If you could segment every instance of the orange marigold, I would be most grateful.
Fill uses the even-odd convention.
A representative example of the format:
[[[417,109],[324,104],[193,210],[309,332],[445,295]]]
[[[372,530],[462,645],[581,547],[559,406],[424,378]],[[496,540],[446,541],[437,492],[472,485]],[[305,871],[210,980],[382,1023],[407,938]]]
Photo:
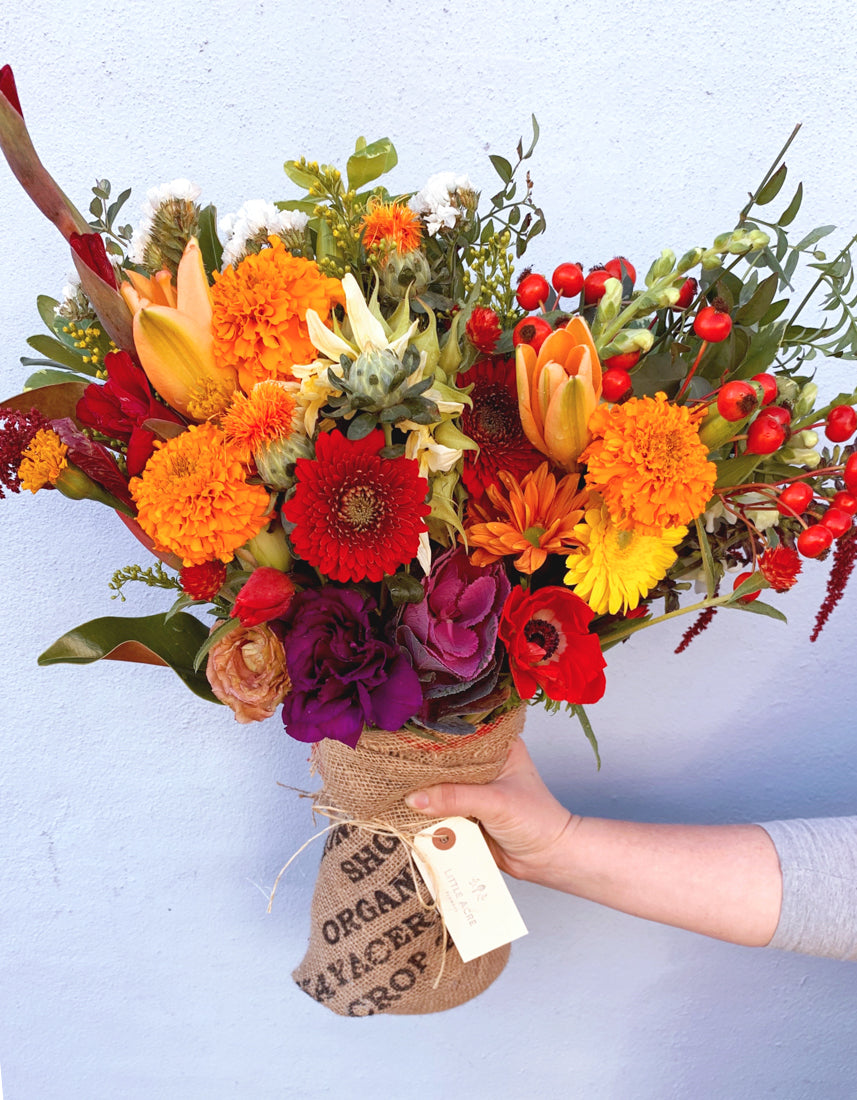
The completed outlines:
[[[52,487],[68,464],[67,456],[68,448],[51,428],[43,428],[38,430],[23,452],[17,475],[22,487],[34,493],[47,486]]]
[[[395,203],[378,203],[368,210],[361,223],[364,247],[368,248],[376,244],[392,246],[402,255],[413,251],[421,245],[422,229],[419,218],[409,207]]]
[[[287,383],[274,380],[267,380],[256,384],[247,395],[236,392],[229,408],[221,419],[220,424],[229,443],[233,446],[242,462],[249,463],[258,449],[279,439],[285,439],[292,433],[293,417],[297,407],[297,401],[294,393]]]
[[[487,496],[498,514],[498,519],[470,525],[466,531],[468,543],[476,548],[471,555],[473,562],[480,566],[488,565],[507,555],[519,554],[513,564],[520,573],[532,574],[544,564],[549,553],[566,555],[581,542],[573,532],[583,513],[587,494],[578,492],[578,476],[570,474],[563,477],[558,484],[545,461],[537,469],[526,474],[519,483],[508,471],[500,470],[497,475],[506,490],[505,496],[496,484],[487,487]]]
[[[209,423],[192,426],[185,432],[165,442],[155,442],[156,449],[140,476],[130,479],[129,488],[138,509],[138,523],[154,542],[157,550],[171,552],[180,557],[184,565],[199,565],[213,560],[232,561],[234,551],[265,527],[269,505],[269,494],[262,486],[247,484],[245,470],[220,429]]]
[[[333,304],[344,300],[340,282],[322,274],[315,262],[289,254],[279,236],[270,236],[271,247],[246,257],[235,267],[228,266],[222,273],[215,272],[212,290],[214,351],[217,363],[237,369],[241,388],[248,392],[255,383],[272,378],[292,379],[292,365],[312,362],[318,354],[309,337],[305,317],[309,308],[326,320]]]
[[[690,523],[704,511],[716,481],[716,465],[707,458],[707,449],[699,439],[697,419],[688,408],[669,403],[662,392],[653,397],[633,398],[620,405],[601,404],[590,417],[588,428],[595,438],[580,457],[587,464],[586,484],[601,494],[617,527],[652,535]]]

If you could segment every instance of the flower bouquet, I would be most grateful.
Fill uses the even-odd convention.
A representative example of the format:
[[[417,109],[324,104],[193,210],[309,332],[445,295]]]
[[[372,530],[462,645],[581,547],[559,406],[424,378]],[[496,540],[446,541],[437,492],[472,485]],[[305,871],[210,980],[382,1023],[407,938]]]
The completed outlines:
[[[344,172],[300,158],[284,166],[300,195],[274,204],[254,200],[224,218],[184,179],[151,190],[136,228],[119,218],[130,193],[98,180],[86,219],[50,178],[30,142],[10,68],[0,70],[0,144],[15,175],[69,243],[78,278],[57,299],[38,299],[48,334],[34,335],[25,391],[0,403],[0,493],[50,490],[109,506],[155,559],[113,574],[115,597],[133,581],[173,591],[173,604],[160,615],[98,618],[64,635],[39,658],[41,663],[121,658],[171,666],[202,699],[226,704],[242,724],[281,714],[287,735],[312,745],[312,763],[323,785],[315,806],[330,817],[313,908],[310,947],[294,978],[316,1000],[345,1015],[435,1011],[468,1000],[500,973],[508,947],[464,964],[423,892],[409,853],[413,834],[425,825],[402,802],[407,791],[445,781],[488,782],[498,774],[529,702],[570,709],[599,753],[584,707],[603,696],[608,649],[652,624],[694,613],[680,650],[723,608],[784,617],[756,597],[792,588],[806,559],[834,558],[819,630],[841,594],[857,553],[856,393],[819,407],[810,362],[857,355],[849,247],[830,260],[818,247],[829,226],[789,242],[801,188],[777,217],[760,218],[787,180],[783,149],[729,232],[679,257],[665,249],[642,280],[625,256],[590,269],[564,260],[548,278],[514,266],[546,224],[526,168],[539,134],[511,160],[490,157],[500,188],[487,200],[466,176],[442,171],[419,190],[393,195],[378,181],[398,163],[392,142],[359,140]],[[814,284],[796,309],[787,291],[806,270]],[[826,319],[819,325],[797,320],[817,293]]]

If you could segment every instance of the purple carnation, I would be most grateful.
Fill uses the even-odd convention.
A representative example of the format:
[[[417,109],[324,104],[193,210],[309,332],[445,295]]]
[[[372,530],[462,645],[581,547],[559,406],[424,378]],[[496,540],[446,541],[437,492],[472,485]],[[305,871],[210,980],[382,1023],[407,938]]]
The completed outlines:
[[[315,742],[328,737],[355,747],[365,725],[393,731],[415,715],[423,702],[419,679],[404,651],[376,636],[369,618],[375,602],[352,589],[330,586],[301,592],[292,599],[284,619],[286,660],[292,686],[283,703],[282,713],[287,734],[302,742]]]
[[[462,548],[454,548],[440,556],[423,582],[425,597],[419,604],[408,604],[403,613],[396,639],[408,650],[422,681],[438,679],[457,682],[475,680],[493,660],[500,614],[512,587],[501,563],[480,567],[474,565]]]

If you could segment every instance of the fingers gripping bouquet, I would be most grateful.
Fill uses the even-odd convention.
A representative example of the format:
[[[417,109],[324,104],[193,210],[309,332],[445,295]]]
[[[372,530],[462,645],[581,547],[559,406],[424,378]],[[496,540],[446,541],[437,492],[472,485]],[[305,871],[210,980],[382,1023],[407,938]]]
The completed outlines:
[[[565,261],[547,278],[513,268],[545,221],[518,174],[535,149],[518,144],[516,163],[491,157],[502,188],[486,203],[467,177],[441,172],[420,191],[393,195],[378,182],[398,159],[390,141],[358,142],[345,173],[301,159],[285,164],[302,197],[272,204],[255,200],[220,220],[187,180],[151,189],[138,227],[118,223],[128,191],[111,200],[110,183],[98,181],[86,220],[52,181],[31,146],[10,69],[0,70],[0,143],[14,173],[69,242],[79,281],[38,307],[50,333],[30,339],[39,356],[21,394],[2,402],[0,480],[8,492],[52,490],[110,506],[157,560],[117,570],[111,583],[118,597],[131,580],[174,591],[174,604],[160,616],[96,618],[57,640],[40,663],[119,657],[170,665],[199,696],[228,705],[242,724],[281,714],[287,735],[310,744],[323,787],[317,804],[333,817],[313,906],[310,950],[294,976],[306,993],[340,1013],[425,1012],[453,1006],[480,991],[500,972],[508,948],[464,964],[425,901],[404,841],[424,824],[402,802],[407,791],[444,781],[488,782],[498,774],[529,701],[573,710],[598,754],[584,707],[604,694],[606,651],[650,624],[695,611],[686,643],[722,608],[782,614],[755,599],[764,588],[791,589],[806,559],[833,557],[830,587],[816,631],[839,599],[855,558],[857,393],[820,408],[808,364],[817,356],[855,357],[857,335],[846,296],[853,280],[848,248],[829,261],[817,248],[827,226],[790,245],[786,231],[800,206],[800,190],[774,222],[750,214],[774,201],[787,176],[781,153],[731,231],[681,257],[664,250],[642,281],[624,256],[589,271]],[[800,325],[785,292],[803,261],[811,267],[829,322]]]

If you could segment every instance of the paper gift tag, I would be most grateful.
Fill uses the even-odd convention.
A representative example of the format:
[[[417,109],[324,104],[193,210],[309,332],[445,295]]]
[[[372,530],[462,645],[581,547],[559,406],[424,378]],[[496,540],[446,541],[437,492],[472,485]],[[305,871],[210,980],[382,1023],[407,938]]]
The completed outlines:
[[[440,910],[450,936],[465,963],[527,934],[527,930],[478,825],[462,817],[450,817],[417,833],[414,838],[415,862]]]

